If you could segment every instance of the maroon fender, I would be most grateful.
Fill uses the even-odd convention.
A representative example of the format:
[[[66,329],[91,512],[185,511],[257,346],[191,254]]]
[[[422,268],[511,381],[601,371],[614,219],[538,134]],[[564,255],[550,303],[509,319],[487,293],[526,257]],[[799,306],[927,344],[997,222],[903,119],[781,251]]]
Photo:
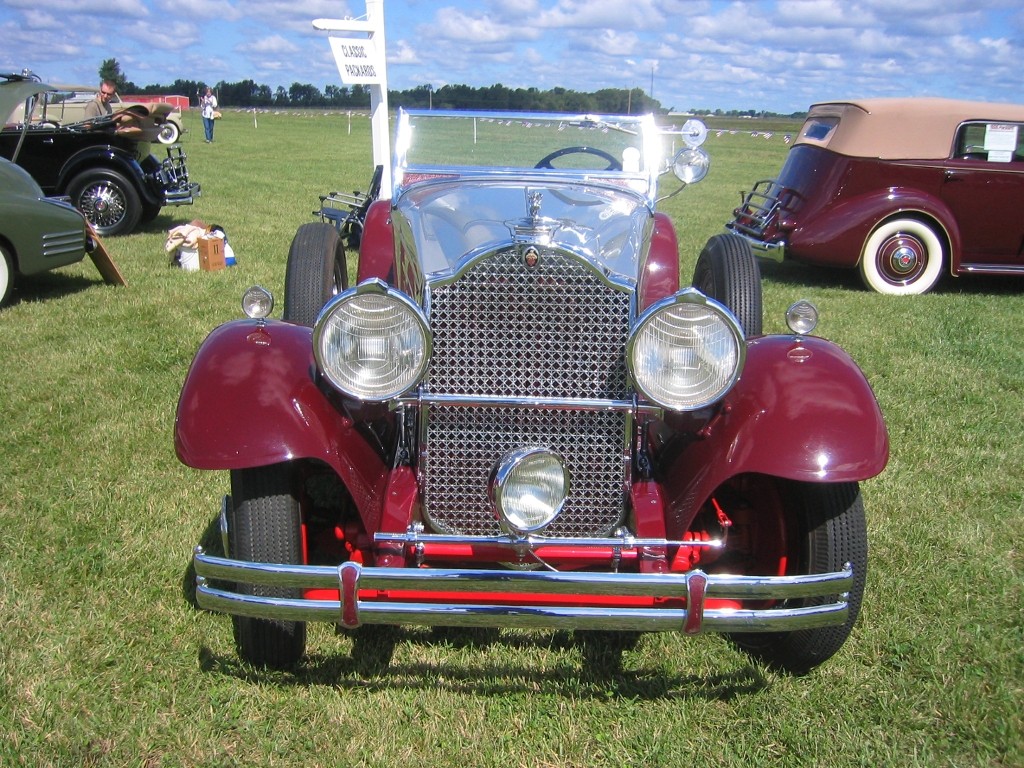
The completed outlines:
[[[945,232],[951,251],[958,263],[961,250],[960,235],[953,215],[945,203],[931,195],[907,188],[891,188],[852,198],[817,213],[807,225],[802,225],[793,231],[787,245],[787,252],[799,260],[829,266],[854,267],[859,263],[863,246],[871,232],[881,221],[903,215],[913,216],[922,214],[935,221],[940,229]]]
[[[394,262],[394,236],[390,218],[390,200],[377,200],[371,204],[367,212],[361,239],[359,261],[357,272],[357,283],[375,277],[387,282],[393,282],[392,274]]]
[[[346,485],[365,520],[378,518],[388,470],[378,455],[355,428],[352,421],[328,400],[315,382],[310,328],[281,322],[234,321],[216,328],[201,345],[188,373],[179,399],[175,424],[175,449],[181,462],[197,469],[229,470],[267,465],[295,459],[318,459],[331,466]]]
[[[639,288],[641,312],[659,300],[673,294],[679,290],[680,283],[679,274],[679,256],[676,233],[670,218],[664,212],[659,212],[654,215],[654,228],[649,256],[644,267]]]
[[[888,461],[888,437],[880,409],[864,374],[841,348],[827,341],[813,337],[765,336],[748,342],[748,355],[742,378],[698,436],[683,445],[667,448],[671,457],[661,474],[669,504],[669,536],[679,536],[715,489],[729,478],[746,473],[759,473],[798,481],[830,483],[865,480],[880,473]]]

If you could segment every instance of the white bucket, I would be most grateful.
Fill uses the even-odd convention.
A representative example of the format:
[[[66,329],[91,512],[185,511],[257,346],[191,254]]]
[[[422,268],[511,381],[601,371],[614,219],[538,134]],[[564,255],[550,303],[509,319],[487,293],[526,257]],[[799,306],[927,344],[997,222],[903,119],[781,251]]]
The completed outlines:
[[[178,260],[182,269],[189,271],[198,271],[200,267],[199,262],[198,250],[193,248],[186,248],[182,247],[178,249]]]

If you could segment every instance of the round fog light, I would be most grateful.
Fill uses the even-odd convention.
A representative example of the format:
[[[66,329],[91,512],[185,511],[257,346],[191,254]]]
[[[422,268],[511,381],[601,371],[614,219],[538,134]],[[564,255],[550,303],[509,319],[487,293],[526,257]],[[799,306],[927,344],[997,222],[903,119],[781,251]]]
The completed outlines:
[[[502,531],[519,536],[542,530],[553,522],[561,511],[569,492],[569,475],[561,457],[546,449],[535,448],[512,452],[504,457],[493,472],[489,491]]]
[[[251,287],[244,292],[242,299],[242,309],[246,316],[252,319],[262,319],[268,317],[272,311],[274,306],[274,300],[272,294],[267,290],[262,287],[257,285]]]
[[[789,307],[786,314],[786,322],[791,331],[799,335],[806,335],[812,332],[816,327],[818,323],[818,311],[814,304],[806,300],[799,300]]]

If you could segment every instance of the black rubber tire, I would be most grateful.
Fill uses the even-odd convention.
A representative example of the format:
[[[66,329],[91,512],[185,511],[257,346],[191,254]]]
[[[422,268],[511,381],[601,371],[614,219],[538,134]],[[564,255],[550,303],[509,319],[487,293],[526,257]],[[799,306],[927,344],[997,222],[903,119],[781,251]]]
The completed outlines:
[[[774,667],[796,674],[804,674],[832,657],[842,646],[850,634],[858,616],[864,592],[868,562],[868,546],[866,524],[862,500],[858,484],[854,482],[829,484],[786,482],[782,489],[782,501],[796,527],[791,539],[799,545],[799,550],[792,553],[796,566],[793,573],[808,574],[838,571],[847,563],[853,564],[854,582],[848,598],[848,618],[842,625],[780,633],[738,633],[730,635],[730,639],[748,653]],[[800,600],[799,605],[811,605],[821,602],[826,598]]]
[[[144,203],[142,205],[142,211],[139,224],[146,224],[154,220],[160,213],[162,209],[162,206],[158,204]]]
[[[142,203],[137,189],[124,175],[111,169],[95,169],[81,172],[67,184],[67,192],[73,205],[82,212],[101,238],[129,233],[137,226],[142,215]]]
[[[312,327],[321,309],[328,300],[348,287],[348,279],[345,249],[338,232],[332,224],[324,222],[310,222],[299,227],[290,246],[286,269],[283,320]]]
[[[233,558],[253,562],[302,563],[301,528],[301,506],[298,496],[297,474],[292,464],[278,464],[270,466],[231,471],[231,518],[229,526],[229,555]],[[302,622],[270,620],[240,616],[232,616],[237,652],[242,659],[256,667],[282,669],[292,666],[304,656],[306,642],[306,624]],[[238,584],[238,591],[244,594],[287,598],[301,597],[301,589]]]
[[[710,238],[699,255],[694,271],[693,286],[709,297],[720,302],[733,312],[747,337],[761,335],[763,326],[762,291],[760,269],[748,243],[740,237],[730,234],[718,234]]]

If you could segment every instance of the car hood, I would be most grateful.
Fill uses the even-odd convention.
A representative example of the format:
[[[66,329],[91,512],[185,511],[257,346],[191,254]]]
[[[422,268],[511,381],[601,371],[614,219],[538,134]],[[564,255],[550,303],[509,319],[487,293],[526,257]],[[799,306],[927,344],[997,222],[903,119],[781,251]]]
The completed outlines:
[[[56,90],[52,87],[29,79],[24,81],[12,81],[0,84],[0,113],[5,124],[17,107],[22,104],[34,94]]]
[[[497,181],[478,180],[424,183],[406,191],[395,204],[396,234],[406,247],[412,246],[426,275],[435,278],[455,273],[466,260],[475,254],[517,242],[525,242],[572,251],[626,281],[635,283],[653,226],[653,213],[640,195],[612,186],[539,177],[535,180]]]

